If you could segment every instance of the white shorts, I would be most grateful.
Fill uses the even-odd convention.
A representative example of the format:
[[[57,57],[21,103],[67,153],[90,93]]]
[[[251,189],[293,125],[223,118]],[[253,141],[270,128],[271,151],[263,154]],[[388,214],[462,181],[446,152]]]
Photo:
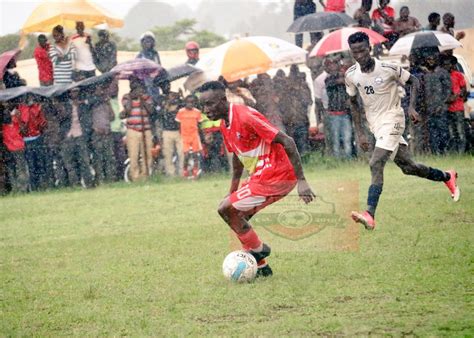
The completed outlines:
[[[395,153],[398,148],[399,144],[408,145],[408,144],[402,135],[404,131],[405,127],[404,121],[402,122],[395,122],[384,124],[378,128],[374,134],[376,141],[375,147],[391,151]]]

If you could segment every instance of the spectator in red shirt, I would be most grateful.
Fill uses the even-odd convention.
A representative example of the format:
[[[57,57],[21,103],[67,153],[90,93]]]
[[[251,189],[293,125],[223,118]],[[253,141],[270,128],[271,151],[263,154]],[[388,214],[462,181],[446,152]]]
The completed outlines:
[[[450,72],[451,82],[451,94],[448,100],[449,105],[448,112],[448,119],[449,141],[450,139],[449,150],[464,154],[466,146],[466,138],[464,126],[464,102],[467,98],[467,88],[465,79],[463,74],[456,70],[457,58],[453,56],[448,56],[444,63],[445,69]]]
[[[372,19],[374,22],[376,30],[389,40],[389,41],[384,44],[387,49],[390,49],[397,39],[397,35],[394,30],[393,26],[395,18],[395,12],[393,8],[389,6],[390,0],[379,0],[379,7],[372,12]]]
[[[41,188],[45,188],[47,184],[46,167],[46,162],[47,158],[45,145],[43,141],[43,132],[47,125],[47,123],[40,104],[33,101],[31,94],[23,97],[17,109],[19,110],[21,123],[24,126],[22,134],[25,145],[25,158],[28,165],[30,187],[33,192]]]
[[[43,33],[38,36],[38,45],[34,51],[34,57],[36,61],[38,69],[40,85],[43,86],[48,86],[53,85],[54,80],[53,75],[53,66],[48,54],[50,46],[46,37]]]
[[[324,9],[325,12],[339,12],[344,13],[345,11],[345,0],[326,0],[326,4],[324,1],[325,0],[319,0],[320,3]]]
[[[7,102],[5,105],[5,113],[10,114],[9,119],[3,121],[2,128],[3,138],[3,142],[7,150],[6,157],[6,163],[8,179],[10,183],[13,192],[27,192],[28,188],[28,179],[27,166],[24,153],[25,148],[25,144],[20,131],[23,127],[21,124],[20,114],[19,110],[15,108],[15,104],[11,102]]]

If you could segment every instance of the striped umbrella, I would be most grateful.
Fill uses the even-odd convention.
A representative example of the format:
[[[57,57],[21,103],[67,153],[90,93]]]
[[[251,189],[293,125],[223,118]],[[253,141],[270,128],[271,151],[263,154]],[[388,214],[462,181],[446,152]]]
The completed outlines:
[[[371,45],[378,44],[387,41],[383,36],[370,29],[363,28],[359,27],[347,27],[335,31],[330,33],[322,38],[315,46],[312,50],[309,55],[310,57],[319,56],[324,56],[329,54],[347,51],[350,49],[349,46],[348,39],[351,34],[358,32],[362,32],[366,33],[369,37],[369,41]]]
[[[117,65],[113,68],[112,68],[111,72],[119,72],[119,79],[129,79],[132,75],[141,79],[149,78],[153,78],[165,72],[164,68],[155,62],[147,59],[141,58],[129,60]]]
[[[390,50],[389,55],[409,55],[412,49],[422,48],[437,47],[442,51],[462,47],[462,45],[459,41],[449,34],[437,31],[422,31],[418,32],[412,33],[401,38],[394,44]]]
[[[248,76],[267,72],[269,69],[283,67],[292,64],[305,62],[306,58],[306,51],[286,41],[272,37],[262,36],[255,36],[236,39],[228,42],[215,48],[201,58],[196,67],[202,69],[208,78],[215,79],[222,75],[227,81],[231,82]]]

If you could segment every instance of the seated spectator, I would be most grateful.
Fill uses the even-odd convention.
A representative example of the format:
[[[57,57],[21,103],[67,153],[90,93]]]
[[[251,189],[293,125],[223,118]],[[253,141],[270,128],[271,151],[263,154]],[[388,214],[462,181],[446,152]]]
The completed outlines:
[[[200,153],[202,150],[199,134],[199,124],[202,120],[201,115],[201,111],[195,108],[196,102],[196,97],[190,95],[185,98],[185,107],[179,110],[176,116],[176,121],[178,121],[180,125],[180,131],[182,142],[182,149],[184,153],[183,174],[184,177],[189,177],[189,162],[192,156],[193,161],[192,178],[197,179],[200,173],[199,165],[200,159]]]
[[[93,179],[91,171],[90,155],[87,143],[87,137],[90,133],[91,122],[90,107],[85,100],[81,100],[80,95],[80,91],[77,87],[70,91],[68,96],[64,102],[58,106],[58,113],[60,121],[59,127],[61,140],[61,153],[65,168],[67,172],[68,179],[70,186],[81,186],[82,180],[86,188],[93,187]]]
[[[425,29],[425,30],[436,31],[438,30],[438,27],[440,24],[441,17],[439,13],[433,12],[429,14],[428,19],[428,25]]]
[[[186,43],[185,48],[186,54],[188,58],[186,62],[187,64],[194,65],[199,61],[199,48],[200,48],[198,43],[194,41],[190,41]]]
[[[96,179],[97,183],[111,182],[115,180],[116,176],[116,167],[112,134],[111,129],[111,123],[115,118],[114,112],[111,106],[108,85],[97,86],[93,97],[92,110],[92,137],[93,163],[96,175]]]
[[[103,73],[110,71],[117,63],[117,48],[115,42],[109,40],[110,33],[106,30],[99,30],[98,33],[99,41],[97,42],[92,50],[93,52],[94,61],[95,65],[100,72]]]
[[[25,145],[25,156],[28,166],[30,187],[33,192],[41,188],[46,188],[47,184],[46,166],[47,156],[46,147],[43,140],[43,132],[46,128],[47,122],[43,113],[42,107],[39,103],[35,103],[32,95],[25,95],[18,106],[21,122],[24,127],[22,134]]]
[[[326,0],[324,3],[324,0],[319,0],[319,2],[322,6],[323,7],[325,12],[337,12],[344,13],[346,4],[345,5],[345,0]]]
[[[464,124],[464,103],[467,99],[468,95],[466,82],[463,74],[456,70],[457,58],[453,56],[446,57],[443,67],[450,73],[451,83],[451,93],[448,99],[449,106],[448,111],[449,148],[452,152],[464,153],[466,148],[466,138]]]
[[[54,81],[53,74],[53,66],[48,54],[50,48],[50,44],[48,42],[47,37],[43,34],[38,35],[38,45],[34,51],[34,57],[36,61],[38,70],[39,77],[39,81],[41,86],[48,86],[52,85]]]
[[[17,66],[16,62],[16,58],[13,58],[7,63],[5,72],[3,75],[3,82],[5,86],[6,89],[11,88],[23,86],[26,86],[26,81],[20,77],[18,73],[13,69]]]
[[[421,25],[416,18],[410,16],[410,12],[408,6],[402,6],[400,10],[400,18],[396,20],[393,25],[394,31],[399,35],[397,36],[402,37],[406,35],[421,30]]]
[[[13,192],[28,192],[28,173],[27,164],[25,158],[25,144],[22,136],[21,135],[21,130],[24,130],[24,126],[21,121],[21,112],[16,108],[16,104],[12,102],[6,102],[4,109],[4,117],[2,126],[3,142],[6,148],[5,160],[6,164],[8,179]]]
[[[121,114],[121,119],[126,119],[127,132],[126,137],[128,154],[130,161],[130,172],[132,181],[136,181],[145,179],[151,174],[153,158],[152,157],[152,136],[150,119],[154,111],[151,97],[146,94],[145,86],[143,82],[137,78],[130,79],[130,92],[124,95],[122,99],[123,110]]]
[[[69,37],[65,36],[63,27],[59,25],[54,27],[52,32],[55,43],[51,45],[48,53],[53,65],[53,72],[54,84],[71,84],[73,81],[73,71],[75,67],[76,51],[75,45],[71,43]]]
[[[384,43],[385,47],[388,49],[390,49],[397,39],[397,35],[394,30],[393,26],[395,18],[395,12],[393,8],[389,6],[390,0],[379,0],[379,7],[372,12],[372,19],[375,25],[374,29],[388,39],[388,42]]]
[[[85,27],[83,22],[79,21],[76,24],[76,29],[77,33],[71,36],[71,40],[76,49],[75,71],[73,72],[74,81],[79,81],[96,75],[94,62],[93,57],[93,49],[91,37],[89,34],[85,33]]]
[[[451,13],[445,13],[443,16],[443,25],[440,30],[441,31],[445,33],[449,34],[456,38],[458,40],[462,40],[465,36],[465,32],[461,31],[457,33],[456,34],[454,29],[455,25],[455,16]]]

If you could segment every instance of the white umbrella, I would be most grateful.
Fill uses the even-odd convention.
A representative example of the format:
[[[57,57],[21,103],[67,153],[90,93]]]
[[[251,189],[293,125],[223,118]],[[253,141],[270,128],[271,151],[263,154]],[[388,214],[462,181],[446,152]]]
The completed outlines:
[[[462,44],[452,36],[449,34],[437,31],[421,31],[419,32],[411,33],[399,39],[392,47],[389,52],[390,55],[409,55],[413,49],[422,48],[434,47],[438,47],[440,51],[443,51],[457,48],[462,46]]]
[[[292,64],[306,62],[306,51],[286,41],[277,38],[264,36],[255,36],[236,39],[228,42],[216,47],[211,51],[202,57],[200,61],[196,64],[196,67],[202,69],[206,78],[215,80],[222,75],[227,81],[231,82],[249,76],[267,72],[269,69],[283,67]]]

